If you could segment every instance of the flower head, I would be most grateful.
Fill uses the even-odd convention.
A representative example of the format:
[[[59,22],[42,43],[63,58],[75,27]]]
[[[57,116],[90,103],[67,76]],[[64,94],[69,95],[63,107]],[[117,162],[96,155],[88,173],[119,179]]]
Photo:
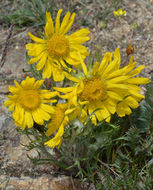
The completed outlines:
[[[91,71],[88,71],[86,65],[82,60],[81,62],[84,74],[84,77],[75,78],[76,85],[74,87],[60,88],[55,87],[54,89],[60,92],[64,93],[64,95],[60,95],[60,97],[67,99],[70,104],[77,105],[83,105],[87,113],[92,115],[91,118],[94,124],[96,124],[96,120],[101,121],[104,119],[108,122],[110,121],[111,115],[117,112],[118,115],[122,117],[123,116],[131,113],[131,108],[135,108],[139,105],[138,103],[144,96],[140,94],[140,87],[137,85],[149,83],[151,81],[146,78],[133,78],[138,74],[139,74],[144,67],[143,65],[135,68],[137,62],[133,62],[133,58],[131,57],[129,64],[123,68],[120,68],[120,54],[119,49],[116,49],[114,53],[114,59],[112,59],[113,54],[109,52],[105,54],[100,64],[97,61],[94,65]],[[73,77],[70,79],[73,80]]]
[[[49,12],[46,12],[46,18],[47,20],[45,28],[45,35],[43,39],[36,37],[30,33],[29,34],[32,40],[36,42],[37,43],[30,43],[26,45],[26,49],[28,50],[28,55],[34,57],[30,59],[29,64],[32,64],[37,62],[37,67],[36,65],[37,70],[39,70],[43,69],[43,70],[42,74],[44,78],[50,78],[52,74],[55,81],[61,81],[65,78],[65,73],[62,68],[69,70],[67,71],[71,71],[70,67],[66,66],[68,64],[72,66],[76,66],[80,64],[79,57],[78,59],[77,52],[79,51],[83,59],[88,55],[88,53],[87,48],[81,44],[89,40],[89,37],[87,36],[90,32],[87,28],[85,29],[81,29],[77,31],[70,35],[65,34],[68,32],[74,22],[75,14],[74,12],[70,18],[70,11],[69,13],[68,11],[60,25],[60,17],[62,10],[63,9],[60,9],[57,14],[56,22],[54,27],[53,21]]]
[[[8,100],[4,102],[4,106],[8,107],[9,111],[13,112],[13,117],[16,125],[20,127],[24,130],[27,125],[29,128],[33,127],[33,123],[35,122],[38,124],[43,125],[44,121],[48,121],[51,117],[52,116],[50,115],[54,113],[54,109],[53,106],[46,104],[47,103],[57,102],[56,101],[55,99],[50,99],[55,96],[56,96],[57,92],[50,92],[49,90],[41,89],[40,88],[45,80],[41,80],[35,81],[35,78],[32,78],[26,77],[26,79],[21,82],[20,86],[17,81],[14,81],[16,86],[17,87],[9,86],[9,90],[12,94],[13,95],[8,95]]]
[[[126,15],[126,11],[121,10],[123,9],[118,9],[117,11],[113,11],[114,16],[119,17],[125,15]]]
[[[69,108],[69,105],[66,103],[61,103],[63,104],[58,104],[56,105],[54,114],[52,114],[51,122],[47,125],[48,131],[47,129],[46,135],[49,136],[56,132],[57,131],[56,135],[50,140],[45,143],[45,145],[49,146],[50,148],[54,148],[56,146],[60,147],[62,142],[62,137],[64,133],[64,127],[70,122],[76,119],[80,116],[81,116],[81,121],[85,121],[86,117],[86,113],[84,111],[83,112],[79,106]]]

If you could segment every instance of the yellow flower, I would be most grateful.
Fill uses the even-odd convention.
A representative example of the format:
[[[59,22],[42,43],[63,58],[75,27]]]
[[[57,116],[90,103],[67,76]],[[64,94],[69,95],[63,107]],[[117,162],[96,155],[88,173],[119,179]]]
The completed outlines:
[[[123,9],[118,9],[117,11],[113,11],[114,16],[119,17],[125,15],[126,15],[126,11],[121,10]]]
[[[13,116],[16,125],[20,127],[24,130],[27,125],[29,128],[33,127],[33,123],[35,122],[41,125],[45,124],[44,123],[44,120],[47,121],[51,118],[51,114],[54,114],[54,107],[45,103],[49,103],[56,102],[56,99],[50,99],[58,94],[55,92],[50,92],[49,90],[41,89],[40,88],[45,80],[41,80],[35,81],[35,78],[32,78],[26,77],[26,79],[21,82],[20,86],[17,81],[14,81],[16,86],[17,87],[11,86],[9,86],[9,90],[12,94],[13,95],[8,95],[8,100],[4,102],[4,106],[8,107],[9,111],[13,112],[12,116]]]
[[[85,58],[88,54],[87,48],[82,45],[85,42],[89,40],[89,37],[87,36],[90,32],[87,28],[81,29],[77,31],[70,35],[65,34],[68,32],[74,22],[75,14],[74,12],[70,18],[70,11],[69,13],[68,11],[60,25],[60,17],[62,10],[63,9],[60,9],[57,14],[56,22],[54,27],[53,21],[49,12],[46,12],[46,16],[47,22],[45,28],[45,35],[43,39],[36,37],[30,33],[29,34],[32,40],[36,42],[37,43],[30,43],[26,45],[26,49],[28,50],[28,55],[34,57],[29,61],[29,65],[37,62],[37,67],[36,65],[37,70],[39,70],[43,69],[42,76],[43,74],[43,78],[49,78],[53,75],[54,82],[55,81],[61,81],[65,78],[65,73],[62,68],[66,68],[69,71],[71,71],[70,67],[67,66],[67,63],[72,66],[76,66],[80,65],[80,62],[77,54],[78,50],[84,60]]]
[[[137,85],[149,83],[151,81],[146,78],[132,78],[140,73],[145,66],[140,66],[135,68],[137,62],[133,62],[133,57],[130,58],[129,64],[123,68],[120,68],[120,54],[119,49],[116,49],[114,53],[114,59],[112,59],[113,54],[109,52],[105,54],[100,64],[97,61],[94,65],[91,71],[88,71],[85,64],[81,59],[82,69],[83,67],[84,77],[82,75],[78,78],[71,77],[71,80],[75,81],[76,83],[75,87],[59,88],[55,87],[54,89],[60,92],[64,93],[64,95],[60,95],[61,99],[62,98],[68,99],[69,104],[78,105],[82,105],[88,114],[95,113],[91,117],[92,122],[96,125],[97,121],[101,121],[105,119],[108,123],[110,121],[111,115],[117,112],[118,115],[122,117],[126,114],[131,114],[131,109],[129,108],[134,108],[138,107],[138,103],[144,96],[140,94],[140,87]]]
[[[56,132],[58,129],[58,131],[55,136],[55,137],[45,143],[45,145],[49,146],[50,148],[54,148],[56,146],[60,147],[62,142],[62,137],[64,133],[64,128],[68,123],[68,122],[72,121],[76,119],[81,115],[81,120],[82,122],[85,121],[86,117],[86,112],[79,107],[80,106],[69,108],[69,107],[67,103],[61,103],[63,104],[58,104],[56,105],[54,114],[52,114],[51,121],[47,126],[48,130],[47,129],[46,135],[49,136]]]

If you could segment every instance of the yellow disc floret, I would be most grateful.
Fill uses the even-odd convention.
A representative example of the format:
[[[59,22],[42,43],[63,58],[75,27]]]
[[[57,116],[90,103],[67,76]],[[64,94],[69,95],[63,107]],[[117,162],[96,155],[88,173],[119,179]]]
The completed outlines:
[[[59,57],[66,56],[69,50],[69,44],[67,39],[65,39],[67,38],[63,36],[58,34],[53,34],[53,36],[48,40],[47,45],[47,49],[50,56],[54,58],[57,57]]]
[[[23,108],[26,109],[32,110],[38,108],[40,104],[40,97],[39,93],[35,90],[24,90],[26,91],[22,91],[20,95],[20,102]]]
[[[103,97],[105,93],[105,88],[104,81],[100,78],[87,78],[89,79],[84,79],[84,88],[80,96],[81,100],[86,101],[93,102],[91,101],[96,101],[100,99],[103,99]]]

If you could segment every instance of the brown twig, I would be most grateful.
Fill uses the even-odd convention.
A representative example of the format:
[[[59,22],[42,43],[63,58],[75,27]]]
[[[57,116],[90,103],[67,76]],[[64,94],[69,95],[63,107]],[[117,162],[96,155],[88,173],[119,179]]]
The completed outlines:
[[[14,26],[14,24],[12,24],[9,29],[8,35],[5,43],[5,47],[2,53],[1,64],[1,68],[2,68],[6,60],[6,58],[7,50],[10,38],[11,38]]]

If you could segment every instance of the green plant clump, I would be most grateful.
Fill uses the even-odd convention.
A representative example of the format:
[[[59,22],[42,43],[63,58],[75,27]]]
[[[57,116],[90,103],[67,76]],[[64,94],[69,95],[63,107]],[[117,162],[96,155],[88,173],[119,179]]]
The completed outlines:
[[[23,27],[28,26],[36,27],[44,25],[45,21],[45,11],[54,12],[53,9],[57,8],[55,6],[54,0],[25,0],[27,1],[21,0],[10,0],[9,3],[4,4],[3,2],[1,9],[0,15],[0,22],[2,22],[2,24],[8,25],[12,24],[12,23],[16,25],[16,27],[23,26]],[[11,10],[10,8],[11,6]]]
[[[29,137],[30,143],[25,145],[28,151],[34,148],[38,149],[38,157],[33,158],[29,157],[34,164],[48,164],[52,163],[62,168],[63,172],[70,173],[74,176],[81,177],[83,181],[89,180],[94,183],[98,190],[108,189],[112,190],[129,189],[139,190],[144,189],[151,190],[153,187],[153,135],[152,131],[153,125],[153,82],[152,82],[146,86],[146,98],[141,102],[139,107],[129,116],[120,118],[116,115],[114,115],[110,123],[102,122],[95,127],[88,118],[85,127],[77,119],[73,125],[66,129],[64,137],[64,141],[61,147],[52,151],[44,146],[42,142],[45,138],[48,140],[42,127],[42,131],[40,130],[40,126],[36,126],[29,130],[23,130],[17,129],[21,134],[25,134]],[[31,139],[32,135],[36,139]],[[43,158],[45,154],[47,158]],[[42,152],[44,153],[42,158]]]

